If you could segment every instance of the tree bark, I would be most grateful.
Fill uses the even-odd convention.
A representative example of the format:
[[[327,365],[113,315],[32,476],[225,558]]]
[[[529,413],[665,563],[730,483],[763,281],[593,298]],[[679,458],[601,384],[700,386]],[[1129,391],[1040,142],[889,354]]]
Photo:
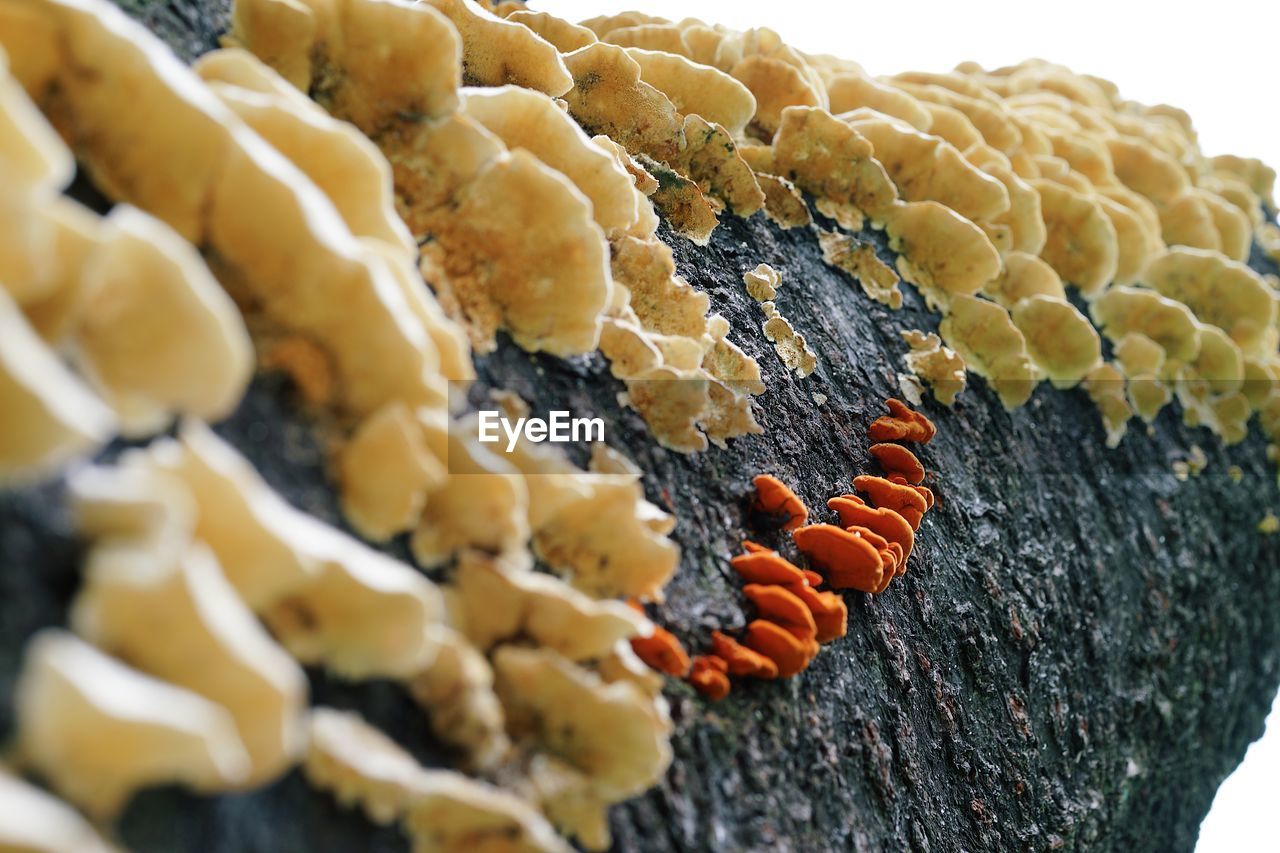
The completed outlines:
[[[1255,529],[1266,508],[1280,507],[1280,491],[1258,430],[1232,449],[1167,409],[1148,432],[1136,420],[1118,449],[1106,450],[1098,414],[1083,392],[1039,388],[1027,406],[1008,414],[980,379],[950,409],[924,404],[940,433],[921,453],[940,504],[923,522],[909,572],[878,597],[848,593],[849,631],[794,680],[736,683],[729,699],[712,706],[676,681],[667,690],[676,724],[674,765],[656,789],[614,810],[612,824],[617,850],[1043,850],[1047,849],[1190,850],[1218,785],[1258,735],[1280,678],[1280,540]],[[675,515],[683,559],[659,616],[691,649],[702,649],[710,630],[742,625],[745,601],[726,561],[745,537],[783,544],[747,524],[751,476],[768,471],[790,484],[823,521],[826,498],[847,491],[853,475],[869,470],[866,428],[897,389],[904,329],[934,330],[937,320],[908,287],[904,309],[891,312],[865,298],[854,281],[824,264],[812,229],[781,230],[759,215],[743,220],[726,215],[706,248],[662,230],[684,274],[733,325],[732,339],[761,362],[768,386],[756,409],[765,433],[690,457],[661,449],[617,395],[623,390],[599,356],[568,360],[528,355],[504,339],[496,353],[478,359],[478,393],[500,386],[531,396],[535,411],[563,408],[605,420],[607,440],[643,468],[649,499]],[[169,788],[137,797],[118,825],[121,841],[137,851],[399,851],[406,841],[310,789],[296,772],[265,791],[203,799]],[[58,485],[0,493],[0,734],[11,733],[11,688],[25,638],[42,626],[63,623],[81,558]],[[326,452],[283,376],[262,374],[235,415],[217,427],[291,503],[344,528],[326,468]],[[390,683],[345,684],[311,672],[314,702],[359,710],[430,765],[449,762],[416,706]],[[819,355],[819,370],[803,381],[788,373],[759,329],[765,317],[742,287],[741,274],[764,261],[784,273],[776,304]],[[213,47],[225,24],[225,2],[121,2],[187,59]],[[1209,458],[1204,473],[1180,483],[1171,467],[1197,442]],[[1231,464],[1245,472],[1239,484],[1226,475]],[[1255,253],[1255,268],[1277,271]]]

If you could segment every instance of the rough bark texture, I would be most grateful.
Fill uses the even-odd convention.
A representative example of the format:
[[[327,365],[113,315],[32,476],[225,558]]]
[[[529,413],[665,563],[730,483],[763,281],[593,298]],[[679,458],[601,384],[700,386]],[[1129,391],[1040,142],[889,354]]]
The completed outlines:
[[[979,379],[952,411],[928,403],[940,435],[922,454],[941,504],[924,522],[909,572],[880,597],[849,594],[849,631],[795,680],[737,684],[726,702],[709,706],[682,684],[670,685],[676,762],[656,790],[615,810],[612,823],[618,850],[1029,849],[1190,850],[1217,786],[1260,732],[1280,675],[1280,541],[1254,529],[1265,508],[1280,506],[1280,496],[1259,435],[1228,451],[1206,432],[1188,429],[1167,409],[1148,435],[1135,423],[1119,449],[1107,451],[1097,413],[1082,392],[1040,388],[1028,405],[1010,415]],[[758,215],[747,221],[726,217],[705,249],[665,232],[683,272],[733,324],[733,339],[760,361],[770,386],[757,408],[766,433],[691,457],[655,445],[639,418],[616,401],[621,388],[598,356],[568,362],[527,355],[507,342],[479,363],[483,383],[533,394],[535,409],[563,408],[606,419],[606,437],[644,468],[649,498],[676,515],[684,560],[658,616],[692,648],[700,648],[711,629],[742,624],[745,602],[726,562],[744,536],[783,543],[746,523],[750,476],[767,471],[792,484],[823,521],[826,501],[870,465],[865,432],[902,369],[899,330],[937,326],[912,292],[903,311],[891,312],[865,298],[852,280],[824,265],[812,230],[781,231]],[[263,792],[204,800],[173,789],[138,796],[118,826],[122,841],[138,851],[396,851],[407,846],[396,830],[379,829],[308,788],[296,773]],[[24,639],[40,626],[61,623],[76,582],[79,553],[57,485],[0,495],[0,737],[11,733],[11,689]],[[325,470],[326,449],[281,377],[262,376],[234,417],[218,427],[288,499],[327,521],[342,524]],[[391,683],[342,684],[312,673],[314,701],[359,710],[431,764],[448,762],[415,706]],[[759,330],[764,316],[742,288],[741,274],[763,261],[785,273],[777,304],[818,353],[820,369],[805,381],[788,375]],[[126,4],[187,57],[213,45],[225,11],[221,3]],[[1171,468],[1195,442],[1210,461],[1203,475],[1179,483]],[[1226,476],[1231,463],[1245,471],[1239,484]]]

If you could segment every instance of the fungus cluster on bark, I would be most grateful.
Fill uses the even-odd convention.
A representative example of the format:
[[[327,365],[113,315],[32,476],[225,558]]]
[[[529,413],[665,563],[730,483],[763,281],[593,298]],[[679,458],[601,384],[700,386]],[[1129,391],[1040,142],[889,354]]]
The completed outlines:
[[[236,0],[227,44],[190,68],[105,0],[0,0],[0,485],[59,476],[117,436],[140,441],[185,418],[216,421],[236,407],[256,367],[290,373],[312,418],[333,438],[332,474],[351,528],[375,543],[406,534],[416,563],[454,572],[441,586],[285,504],[243,459],[197,424],[68,480],[89,549],[70,628],[33,639],[19,689],[18,738],[27,759],[65,799],[97,817],[115,812],[140,785],[177,781],[207,792],[254,788],[302,761],[308,779],[382,822],[399,821],[424,850],[503,840],[528,849],[565,849],[557,830],[594,849],[608,845],[607,808],[652,786],[671,759],[660,671],[721,699],[734,679],[794,676],[846,628],[841,588],[880,594],[905,567],[934,496],[908,443],[928,443],[934,424],[896,399],[868,431],[884,476],[864,475],[828,503],[840,524],[809,523],[809,509],[778,479],[757,477],[758,514],[787,530],[812,570],[749,542],[732,562],[755,615],[739,635],[713,632],[709,652],[689,658],[673,635],[625,607],[623,598],[657,602],[679,562],[670,517],[645,499],[638,469],[600,449],[586,470],[523,443],[503,456],[479,446],[462,392],[501,330],[523,349],[563,357],[600,351],[658,443],[686,454],[755,434],[764,374],[705,295],[679,276],[658,224],[703,243],[725,217],[763,213],[785,227],[809,229],[828,262],[852,275],[866,297],[899,309],[905,279],[941,317],[937,333],[908,334],[907,367],[948,404],[964,391],[967,371],[985,378],[1009,408],[1025,404],[1040,381],[1082,389],[1099,407],[1109,445],[1175,400],[1187,421],[1239,442],[1255,414],[1280,459],[1280,299],[1276,284],[1243,265],[1253,244],[1276,259],[1274,171],[1254,159],[1204,156],[1184,112],[1124,100],[1113,84],[1044,62],[874,78],[850,60],[804,54],[766,28],[744,31],[629,12],[574,24],[506,0]],[[389,678],[431,711],[431,725],[470,773],[503,782],[503,790],[452,771],[427,771],[359,718],[305,706],[302,663],[355,679]],[[0,839],[93,850],[100,842],[68,808],[0,775]],[[760,266],[745,281],[766,312],[765,330],[789,370],[806,377],[819,358],[776,308],[778,277]],[[117,207],[100,217],[65,195],[76,167]],[[852,231],[883,230],[889,254]],[[157,648],[146,631],[172,633],[173,643]]]

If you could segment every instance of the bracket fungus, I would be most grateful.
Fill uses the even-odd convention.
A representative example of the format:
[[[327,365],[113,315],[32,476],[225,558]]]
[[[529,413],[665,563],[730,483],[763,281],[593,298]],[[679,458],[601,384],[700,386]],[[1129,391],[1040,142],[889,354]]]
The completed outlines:
[[[905,478],[908,483],[918,485],[923,482],[925,473],[923,466],[911,450],[901,445],[889,443],[878,443],[871,446],[868,451],[880,464],[885,471],[887,476],[897,474]]]
[[[1200,321],[1213,325],[1224,331],[1247,353],[1258,355],[1265,351],[1269,343],[1274,351],[1274,341],[1268,341],[1267,336],[1277,317],[1277,300],[1273,291],[1257,273],[1243,264],[1216,253],[1185,247],[1175,247],[1150,262],[1141,277],[1141,282],[1164,296],[1187,306]]]
[[[48,349],[6,292],[0,288],[0,396],[6,416],[0,422],[0,481],[27,479],[45,475],[75,458],[87,455],[106,442],[115,433],[116,419],[112,411]]]
[[[309,749],[303,772],[312,785],[331,792],[342,804],[358,805],[377,823],[399,822],[417,850],[444,853],[496,847],[527,853],[562,853],[570,849],[531,805],[512,794],[451,771],[427,770],[395,743],[353,713],[318,707],[311,713]]]
[[[241,785],[250,771],[250,761],[229,712],[192,692],[152,679],[110,658],[70,634],[51,629],[35,636],[29,643],[15,691],[17,747],[25,762],[47,779],[53,788],[91,815],[101,818],[113,816],[136,789],[160,783],[182,783],[202,791],[226,791]]]
[[[898,199],[897,191],[885,170],[874,158],[871,143],[845,123],[816,107],[792,106],[783,111],[780,124],[772,141],[776,166],[780,175],[816,197],[819,211],[833,218],[844,227],[855,230],[861,227],[865,216],[878,217]]]
[[[1046,295],[1034,295],[1020,300],[1012,307],[1011,316],[1013,323],[1023,335],[1028,353],[1035,366],[1058,388],[1074,387],[1101,360],[1102,354],[1100,337],[1087,318],[1065,299]]]
[[[883,214],[884,228],[889,237],[890,247],[900,254],[896,265],[903,278],[923,289],[928,303],[945,306],[952,297],[976,294],[990,281],[999,275],[1001,268],[1000,255],[984,232],[970,221],[938,202],[922,201],[897,205]]]
[[[815,524],[796,529],[792,535],[796,545],[813,564],[826,571],[827,582],[835,589],[851,588],[868,593],[879,591],[883,577],[884,562],[878,550],[864,538],[843,528],[828,524]]]
[[[694,659],[688,680],[692,686],[711,701],[721,701],[729,694],[731,687],[728,675],[728,662],[716,655],[700,655]]]
[[[1040,193],[1042,212],[1047,229],[1047,238],[1040,255],[1065,281],[1074,285],[1089,297],[1098,293],[1115,277],[1119,261],[1119,244],[1116,229],[1101,204],[1093,197],[1045,179],[1029,182]]]
[[[110,853],[113,849],[75,809],[40,789],[0,768],[0,849],[33,853]]]
[[[464,82],[474,85],[493,86],[512,84],[542,92],[554,97],[563,96],[574,84],[555,46],[525,26],[496,17],[479,5],[461,0],[426,0],[426,3],[447,17],[457,31],[462,43],[462,70]]]
[[[783,518],[782,530],[793,531],[806,524],[809,514],[808,509],[789,487],[772,475],[761,474],[752,479],[756,494],[754,506],[767,515]]]
[[[942,321],[939,328],[940,336],[963,356],[968,367],[990,383],[1008,410],[1024,404],[1033,392],[1039,377],[1030,357],[1025,338],[1013,321],[1009,311],[996,303],[966,295],[959,295],[952,298],[947,316]]]
[[[1200,337],[1195,316],[1187,306],[1150,290],[1129,286],[1119,285],[1109,289],[1091,304],[1090,313],[1095,324],[1112,340],[1119,340],[1131,333],[1140,333],[1159,344],[1164,350],[1168,361],[1178,365],[1186,364],[1195,359],[1200,347]]]
[[[875,442],[885,442],[902,441],[926,444],[936,435],[936,427],[928,417],[912,409],[897,399],[889,398],[885,402],[890,414],[876,419],[868,429],[868,434]]]
[[[694,62],[684,56],[666,52],[632,47],[625,51],[639,66],[641,80],[665,94],[679,113],[686,116],[693,114],[723,127],[732,138],[740,138],[756,111],[756,100],[749,89],[738,80],[716,68]]]

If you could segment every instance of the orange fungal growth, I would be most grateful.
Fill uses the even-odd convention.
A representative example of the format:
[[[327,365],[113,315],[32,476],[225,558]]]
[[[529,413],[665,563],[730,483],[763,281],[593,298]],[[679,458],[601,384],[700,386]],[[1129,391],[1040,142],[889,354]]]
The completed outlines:
[[[853,484],[856,489],[870,495],[873,504],[879,508],[886,508],[901,513],[905,510],[911,509],[923,514],[927,509],[926,498],[909,485],[896,483],[882,477],[863,475],[854,478]]]
[[[889,475],[896,474],[902,476],[907,483],[914,485],[918,485],[923,482],[925,472],[922,464],[912,451],[898,444],[884,443],[879,443],[869,447],[869,452]]]
[[[805,578],[802,570],[792,564],[776,552],[769,550],[734,556],[729,563],[747,584],[757,584],[776,585],[803,582]]]
[[[783,530],[792,531],[806,523],[808,516],[808,509],[789,487],[771,475],[763,474],[755,477],[753,481],[757,494],[756,506],[770,515],[786,516],[787,520],[783,525]]]
[[[817,630],[816,640],[821,644],[826,644],[846,634],[848,610],[844,601],[837,593],[829,591],[817,591],[809,585],[794,584],[787,587],[788,591],[804,602],[812,614]]]
[[[814,563],[828,572],[827,580],[834,589],[851,588],[870,593],[880,587],[883,577],[884,563],[877,549],[866,539],[830,524],[818,524],[804,527],[793,532],[793,538],[798,548]]]
[[[728,668],[725,660],[713,655],[704,655],[694,658],[688,679],[689,683],[702,695],[713,702],[721,701],[729,694],[731,687],[727,672]]]
[[[728,673],[736,676],[753,677],[768,680],[778,678],[778,667],[773,659],[744,646],[731,637],[719,631],[712,631],[712,648],[714,655],[726,661]]]
[[[772,550],[765,546],[750,540],[743,539],[742,546],[748,553],[754,553],[767,552]]]
[[[912,551],[914,543],[914,529],[900,514],[884,508],[872,508],[856,495],[844,495],[828,500],[828,507],[839,515],[841,525],[846,527],[859,526],[873,531],[892,543],[898,544],[903,553],[901,564],[903,569]]]
[[[635,637],[630,640],[632,649],[639,658],[652,669],[673,676],[682,677],[689,671],[690,665],[689,657],[678,639],[667,630],[659,626],[654,626],[652,634],[646,637]]]
[[[764,619],[756,619],[747,625],[744,644],[749,648],[772,660],[777,667],[779,677],[791,677],[803,670],[808,664],[811,658],[810,645],[775,623]]]
[[[926,416],[913,410],[897,399],[890,398],[885,401],[891,415],[881,417],[872,423],[868,431],[869,436],[877,442],[905,441],[926,444],[936,435],[936,427]]]
[[[817,588],[826,580],[818,573],[808,569],[804,569],[803,572],[804,576],[810,587]]]
[[[816,638],[817,630],[813,615],[804,602],[785,587],[759,584],[749,584],[743,588],[744,594],[754,603],[761,618],[767,619],[783,627],[804,641]]]

